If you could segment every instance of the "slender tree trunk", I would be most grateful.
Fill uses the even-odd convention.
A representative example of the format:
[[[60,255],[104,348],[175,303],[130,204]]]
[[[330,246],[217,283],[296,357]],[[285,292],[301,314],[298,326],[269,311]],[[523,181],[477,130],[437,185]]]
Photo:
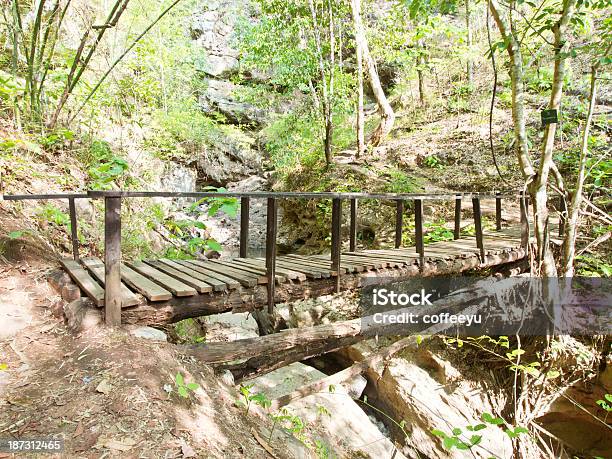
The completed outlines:
[[[419,97],[419,102],[422,107],[425,103],[425,87],[423,71],[424,60],[423,55],[423,45],[420,39],[417,43],[417,48],[418,52],[416,60],[417,68],[418,85]]]
[[[309,0],[309,5],[311,13],[311,17],[313,22],[313,32],[317,53],[322,89],[322,97],[321,104],[323,115],[323,121],[325,133],[324,136],[324,151],[326,164],[330,165],[332,161],[331,115],[332,111],[331,103],[330,90],[328,85],[322,51],[321,38],[318,28],[318,18],[316,8],[313,0]]]
[[[466,39],[466,43],[468,48],[468,53],[471,53],[473,44],[472,41],[471,17],[470,4],[470,0],[465,0],[465,11],[466,31],[467,35]],[[473,63],[471,58],[471,54],[468,54],[467,62],[466,67],[467,77],[467,81],[470,86],[473,84]]]
[[[582,200],[582,195],[584,183],[586,175],[586,167],[588,156],[588,141],[593,114],[596,101],[598,63],[592,66],[588,110],[581,141],[581,150],[579,162],[579,167],[575,190],[571,194],[571,200],[567,210],[568,214],[565,226],[563,249],[562,274],[566,277],[573,277],[574,273],[575,247],[576,239],[578,231],[578,222]]]
[[[358,92],[356,125],[357,147],[356,157],[362,157],[365,153],[365,128],[364,111],[363,70],[363,57],[362,40],[356,40],[356,52],[357,74],[357,86]],[[361,0],[352,0],[351,3],[353,14],[355,31],[358,27],[358,22],[354,19],[361,16]]]
[[[548,243],[549,212],[547,206],[547,195],[548,177],[553,165],[554,140],[557,126],[557,122],[545,125],[540,161],[540,166],[531,191],[534,201],[535,223],[535,233],[538,243],[538,260],[540,261],[542,274],[548,277],[556,276],[557,272],[553,256]],[[574,12],[575,0],[564,0],[562,14],[558,23],[553,26],[553,30],[555,39],[554,44],[555,57],[553,83],[548,109],[559,110],[563,90],[563,86],[566,69],[567,51],[568,47],[565,38],[565,30]]]
[[[362,50],[364,60],[367,66],[370,84],[379,107],[381,118],[380,123],[368,141],[375,146],[379,145],[382,141],[392,130],[395,120],[395,114],[386,96],[382,87],[375,63],[370,54],[364,26],[361,15],[355,13],[353,8],[353,18],[355,25],[355,38]]]

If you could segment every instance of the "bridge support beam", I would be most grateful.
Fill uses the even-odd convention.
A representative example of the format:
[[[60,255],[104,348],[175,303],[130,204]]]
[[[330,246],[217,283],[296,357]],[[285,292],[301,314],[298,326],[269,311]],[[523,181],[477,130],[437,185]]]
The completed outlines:
[[[121,275],[120,271],[121,251],[121,197],[105,197],[105,321],[108,326],[119,326],[121,323],[121,310],[122,306],[121,289]]]
[[[420,265],[421,271],[424,267],[425,260],[424,255],[424,248],[423,225],[423,199],[415,199],[415,243],[416,251],[420,256]]]
[[[356,198],[352,198],[350,201],[350,233],[349,248],[351,252],[355,252],[357,247],[357,222],[358,202]]]
[[[276,249],[277,227],[277,215],[278,207],[276,198],[269,197],[267,200],[267,221],[266,244],[266,265],[267,287],[267,304],[268,312],[270,315],[274,313],[275,297],[275,284],[276,262]]]
[[[247,258],[248,256],[249,225],[250,209],[250,197],[242,197],[240,207],[240,246],[239,253],[241,258]]]
[[[340,292],[340,284],[341,272],[340,268],[341,262],[341,232],[342,210],[342,200],[338,198],[334,198],[332,201],[332,227],[331,258],[332,270],[336,272],[336,293]]]
[[[454,240],[456,240],[460,238],[461,226],[461,214],[462,200],[460,196],[458,196],[455,200],[455,204],[454,227]]]
[[[486,259],[486,253],[484,247],[483,233],[481,212],[480,199],[478,198],[472,198],[474,220],[476,237],[477,247],[480,251],[480,255],[481,263],[485,263]]]
[[[502,198],[500,193],[496,193],[496,231],[501,231],[502,227]]]
[[[404,203],[401,199],[396,202],[396,215],[395,238],[395,248],[400,248],[402,244],[402,231],[403,225]]]
[[[77,218],[75,200],[74,198],[69,198],[69,209],[71,229],[71,238],[73,253],[73,257],[75,261],[79,261],[79,244],[78,235]]]

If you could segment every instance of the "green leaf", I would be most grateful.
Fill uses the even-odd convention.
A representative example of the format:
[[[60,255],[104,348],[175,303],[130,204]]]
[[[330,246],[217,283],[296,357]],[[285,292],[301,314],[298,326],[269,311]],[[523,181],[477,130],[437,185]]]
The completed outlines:
[[[182,374],[181,373],[177,373],[175,379],[177,387],[178,386],[183,386],[184,384],[184,379]]]
[[[447,436],[448,435],[444,432],[438,429],[435,429],[431,430],[431,433],[436,436],[443,438],[446,438]]]
[[[461,434],[462,433],[462,429],[461,429],[457,427],[456,427],[452,429],[452,433],[457,436]]]
[[[8,238],[13,240],[21,238],[25,232],[23,231],[12,231],[8,233]]]
[[[222,250],[222,246],[218,242],[213,239],[208,239],[207,241],[207,245],[210,250],[213,250],[217,252],[221,252]]]
[[[417,345],[420,345],[423,341],[423,336],[421,335],[417,335],[416,337],[416,341]]]
[[[495,425],[499,425],[504,424],[504,420],[498,417],[494,417],[489,413],[484,412],[481,417],[481,418],[484,422]]]
[[[480,435],[472,435],[470,438],[471,445],[474,446],[479,444],[482,440],[482,436]]]
[[[604,398],[608,401],[611,402],[612,402],[612,394],[605,394]]]
[[[448,436],[444,438],[443,442],[444,446],[448,449],[451,449],[458,444],[459,440],[457,438]]]
[[[188,398],[189,395],[188,394],[187,388],[184,386],[179,386],[178,389],[178,395],[184,398]]]
[[[191,382],[193,383],[189,383],[185,386],[190,390],[193,391],[197,390],[200,386],[196,383]]]
[[[546,373],[546,379],[554,379],[560,376],[560,372],[555,370],[551,370]]]
[[[524,427],[519,426],[515,428],[514,431],[515,434],[525,433],[529,433],[529,431],[528,429]]]

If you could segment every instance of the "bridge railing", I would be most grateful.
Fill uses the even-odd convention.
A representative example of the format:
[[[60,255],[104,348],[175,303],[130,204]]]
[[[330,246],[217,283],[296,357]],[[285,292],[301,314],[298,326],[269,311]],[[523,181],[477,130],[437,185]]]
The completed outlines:
[[[486,254],[482,220],[481,199],[495,199],[496,230],[500,231],[502,227],[502,199],[519,198],[521,219],[521,245],[526,248],[529,238],[528,213],[528,197],[522,192],[512,191],[485,193],[436,193],[414,194],[379,193],[293,192],[175,192],[113,191],[89,191],[85,193],[44,194],[34,195],[0,195],[0,199],[8,201],[39,200],[68,200],[71,226],[73,257],[78,261],[79,255],[76,206],[75,199],[104,199],[105,207],[104,219],[105,275],[105,311],[107,325],[118,325],[121,321],[121,277],[120,273],[121,251],[121,212],[122,200],[128,198],[240,198],[240,257],[248,258],[250,203],[251,199],[265,199],[267,204],[265,263],[267,282],[268,311],[274,308],[278,221],[278,199],[326,199],[332,201],[331,242],[331,270],[336,272],[336,290],[340,291],[342,241],[341,234],[343,201],[350,201],[349,234],[349,248],[351,252],[357,251],[357,220],[359,200],[368,199],[396,201],[395,234],[395,248],[402,246],[404,207],[406,201],[413,201],[415,222],[415,248],[419,256],[419,267],[424,268],[425,259],[423,201],[454,201],[454,240],[460,237],[463,200],[472,200],[472,205],[476,244],[480,254],[481,262],[485,262]]]

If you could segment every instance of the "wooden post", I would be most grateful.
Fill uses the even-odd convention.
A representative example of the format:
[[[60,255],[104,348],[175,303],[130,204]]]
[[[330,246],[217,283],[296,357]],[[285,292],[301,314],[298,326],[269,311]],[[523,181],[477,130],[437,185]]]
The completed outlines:
[[[77,218],[75,202],[75,198],[69,198],[69,208],[71,228],[71,239],[72,243],[73,255],[74,260],[79,261],[79,244],[78,237]]]
[[[267,202],[267,220],[266,243],[266,264],[268,311],[270,315],[274,313],[275,295],[275,279],[276,257],[277,218],[277,203],[276,198],[268,197]]]
[[[396,203],[396,216],[395,239],[395,248],[400,248],[402,243],[402,231],[403,223],[404,205],[403,200],[397,200]]]
[[[424,249],[423,226],[423,201],[420,199],[415,199],[415,240],[416,252],[420,254],[420,268],[423,269],[424,267]]]
[[[480,250],[481,263],[485,263],[485,255],[481,215],[480,198],[474,197],[472,199],[474,219],[476,238],[477,246]]]
[[[340,278],[341,274],[340,270],[341,258],[341,231],[342,209],[342,201],[339,197],[332,200],[332,237],[331,258],[332,270],[336,271],[336,292],[340,292]]]
[[[455,205],[454,228],[454,240],[456,240],[460,238],[461,226],[461,214],[462,200],[461,196],[458,196],[455,200]]]
[[[496,193],[496,231],[501,231],[502,227],[502,200],[501,193]]]
[[[105,321],[108,326],[119,326],[121,323],[121,310],[122,306],[120,265],[121,255],[121,197],[106,196],[105,199]]]
[[[565,196],[561,195],[559,197],[559,219],[558,236],[563,238],[564,233],[567,215],[567,208],[565,198]]]
[[[527,248],[529,243],[529,233],[528,210],[528,206],[527,199],[525,193],[521,193],[520,198],[520,210],[521,218],[520,216],[521,226],[521,248]]]
[[[249,225],[250,197],[242,197],[240,207],[241,207],[240,222],[240,245],[239,254],[241,258],[247,258],[248,256]]]
[[[357,245],[357,219],[358,203],[356,198],[352,198],[350,201],[350,235],[349,248],[351,252],[356,251]]]

